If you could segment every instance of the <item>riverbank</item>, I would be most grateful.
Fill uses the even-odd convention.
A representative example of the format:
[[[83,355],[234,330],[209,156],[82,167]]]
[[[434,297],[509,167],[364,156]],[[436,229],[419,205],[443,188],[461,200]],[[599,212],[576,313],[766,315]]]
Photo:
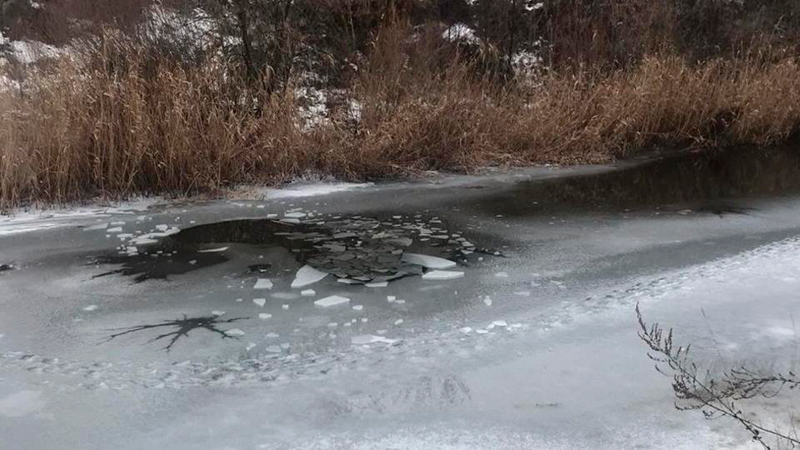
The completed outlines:
[[[471,172],[487,166],[599,163],[630,155],[655,146],[711,148],[782,143],[792,139],[800,128],[800,65],[793,57],[775,63],[756,63],[748,60],[718,61],[693,66],[677,56],[646,58],[634,69],[600,74],[585,72],[543,74],[536,84],[502,89],[454,67],[445,79],[428,74],[396,73],[400,80],[390,85],[388,75],[370,75],[339,99],[318,103],[316,115],[309,115],[308,98],[292,90],[268,95],[227,83],[225,70],[209,65],[192,71],[164,65],[158,76],[147,78],[134,70],[121,78],[118,73],[101,73],[72,59],[61,61],[57,71],[37,76],[26,94],[0,93],[0,200],[5,208],[33,202],[58,203],[97,197],[120,198],[144,194],[212,195],[236,184],[275,184],[311,174],[355,181],[405,178],[429,170]],[[230,96],[250,96],[233,105]],[[132,55],[129,64],[144,63]],[[252,109],[254,98],[260,98],[257,110]]]

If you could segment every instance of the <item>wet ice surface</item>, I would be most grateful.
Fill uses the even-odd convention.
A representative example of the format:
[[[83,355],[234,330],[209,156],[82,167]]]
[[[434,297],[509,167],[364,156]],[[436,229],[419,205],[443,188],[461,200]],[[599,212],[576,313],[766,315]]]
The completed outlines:
[[[760,180],[735,159],[678,164],[677,174],[656,163],[627,173],[572,170],[583,179],[554,177],[560,170],[535,171],[531,182],[500,176],[448,181],[432,186],[405,184],[374,187],[316,197],[169,205],[135,213],[80,217],[55,228],[0,238],[0,255],[14,269],[0,273],[0,434],[16,448],[528,448],[748,448],[747,437],[731,424],[673,410],[669,380],[655,373],[636,334],[633,306],[638,302],[648,319],[676,328],[676,339],[693,343],[698,356],[714,363],[789,364],[785,356],[795,343],[792,319],[800,310],[795,298],[800,284],[800,202],[793,196],[790,172],[775,169],[772,160],[753,159],[776,178]],[[663,190],[711,176],[717,180],[719,190],[699,182],[681,192],[627,198],[653,176]],[[778,418],[789,410],[765,406],[763,414]],[[779,153],[779,165],[791,168],[791,156]]]

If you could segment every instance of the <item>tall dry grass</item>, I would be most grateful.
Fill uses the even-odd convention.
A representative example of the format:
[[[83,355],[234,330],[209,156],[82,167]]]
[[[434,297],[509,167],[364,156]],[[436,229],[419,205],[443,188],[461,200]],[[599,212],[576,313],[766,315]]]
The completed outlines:
[[[60,60],[49,71],[30,74],[25,90],[0,92],[0,206],[7,207],[33,202],[67,202],[96,196],[123,197],[135,194],[216,192],[235,183],[274,183],[312,171],[356,180],[403,176],[424,170],[473,170],[488,164],[580,163],[605,161],[653,146],[714,146],[781,143],[795,136],[800,128],[800,63],[793,57],[771,60],[748,57],[692,65],[670,53],[649,56],[630,68],[608,72],[584,68],[545,72],[532,84],[501,84],[480,76],[458,56],[425,46],[430,42],[403,40],[402,31],[387,31],[376,40],[368,65],[352,83],[348,96],[360,105],[360,122],[335,107],[325,123],[311,128],[305,125],[292,89],[270,94],[232,75],[225,64],[211,58],[194,67],[155,59],[144,50],[126,46],[123,60],[113,48]]]

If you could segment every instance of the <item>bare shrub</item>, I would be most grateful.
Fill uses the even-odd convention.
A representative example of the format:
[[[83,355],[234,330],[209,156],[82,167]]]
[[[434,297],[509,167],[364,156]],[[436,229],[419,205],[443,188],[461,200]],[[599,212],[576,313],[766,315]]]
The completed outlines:
[[[690,346],[675,346],[672,329],[666,331],[657,324],[646,325],[637,303],[636,310],[639,327],[639,338],[651,349],[648,355],[656,364],[656,369],[661,373],[672,377],[672,387],[678,401],[675,406],[680,410],[700,410],[707,419],[726,417],[738,423],[765,449],[771,449],[775,446],[795,448],[800,442],[800,438],[792,429],[785,431],[763,425],[757,421],[752,413],[742,409],[741,404],[757,397],[774,398],[782,394],[783,390],[793,390],[800,387],[800,378],[794,372],[766,374],[743,367],[730,369],[717,376],[707,370],[703,370],[690,358]]]

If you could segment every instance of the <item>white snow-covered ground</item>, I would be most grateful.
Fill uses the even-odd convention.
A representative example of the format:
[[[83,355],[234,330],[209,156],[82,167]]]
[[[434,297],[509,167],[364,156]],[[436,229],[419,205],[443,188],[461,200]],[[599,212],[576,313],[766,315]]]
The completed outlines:
[[[27,232],[0,233],[0,263],[13,263],[14,269],[0,274],[0,435],[11,448],[42,449],[160,448],[303,449],[604,449],[637,448],[674,449],[757,448],[733,422],[704,420],[701,413],[675,411],[669,379],[657,373],[638,338],[634,307],[638,302],[646,320],[674,328],[677,343],[692,343],[698,361],[716,368],[739,365],[790,367],[797,358],[794,319],[800,312],[800,197],[742,199],[749,213],[716,215],[683,203],[662,207],[517,211],[511,216],[507,203],[531,204],[530,191],[517,191],[520,177],[494,176],[449,180],[438,185],[408,184],[366,187],[314,196],[268,196],[264,199],[166,204],[148,208],[93,209],[60,217],[57,226],[43,226],[56,218],[10,219],[30,227]],[[317,228],[345,222],[388,230],[409,230],[409,261],[464,274],[458,278],[433,280],[411,275],[378,288],[309,275],[296,242],[318,237],[311,228],[253,245],[258,228],[241,228],[231,237],[202,234],[202,225],[244,217],[258,219],[270,227],[299,226],[311,219]],[[427,245],[443,232],[452,246],[467,242],[476,249],[456,257],[437,253]],[[794,406],[754,403],[753,410],[767,420],[788,420]],[[176,326],[184,318],[203,318],[166,350]],[[365,236],[350,229],[340,235],[358,250],[368,245],[344,235]],[[177,239],[173,229],[195,235],[195,247]],[[270,289],[254,289],[258,279],[270,280]],[[138,237],[151,235],[153,242],[131,245]],[[94,259],[105,254],[119,258],[107,263]],[[317,302],[335,296],[349,301]],[[298,276],[303,287],[291,288]],[[150,247],[163,253],[145,255]],[[119,334],[138,326],[152,327]]]

